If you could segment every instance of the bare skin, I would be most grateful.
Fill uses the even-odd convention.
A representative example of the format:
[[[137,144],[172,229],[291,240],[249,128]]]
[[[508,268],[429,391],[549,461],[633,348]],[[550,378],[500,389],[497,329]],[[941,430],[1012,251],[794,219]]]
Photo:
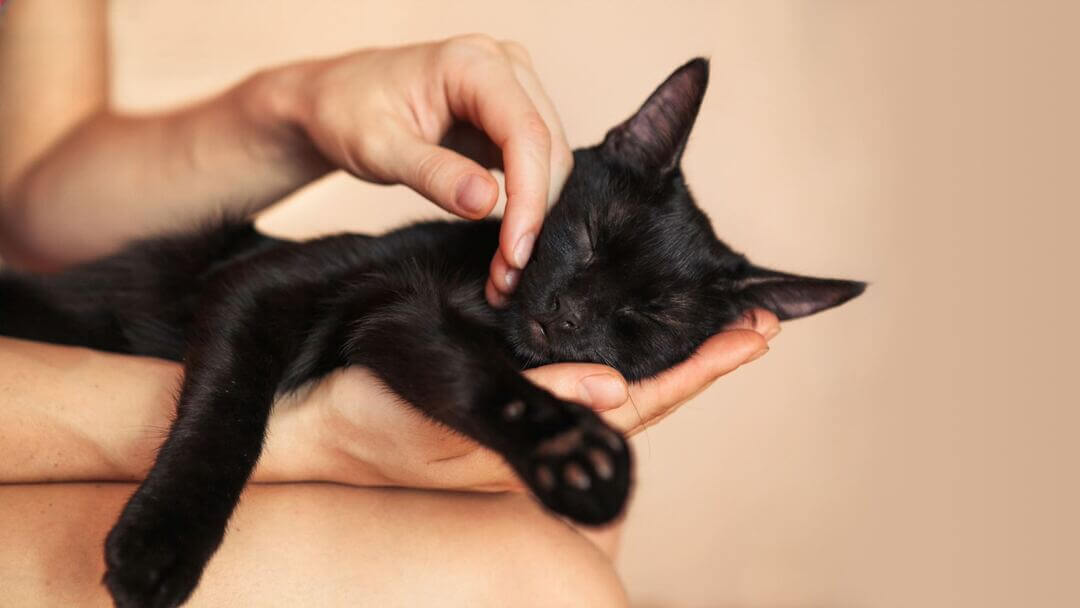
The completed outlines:
[[[219,555],[215,557],[192,604],[219,605],[228,598],[245,605],[293,605],[315,586],[322,605],[421,605],[418,594],[441,598],[440,584],[458,594],[440,599],[439,605],[521,605],[521,588],[536,588],[537,605],[581,605],[572,598],[595,597],[588,605],[617,606],[626,604],[610,561],[618,547],[618,525],[599,530],[570,528],[544,513],[520,491],[521,485],[495,454],[422,418],[371,384],[365,369],[343,371],[279,404],[271,420],[268,443]],[[172,397],[182,369],[170,362],[0,338],[0,509],[0,575],[12,597],[31,598],[19,606],[105,603],[101,541],[135,485],[131,483],[89,484],[78,480],[139,480],[146,473],[171,419]],[[589,403],[623,431],[632,435],[659,421],[713,380],[764,354],[765,339],[780,331],[774,315],[754,314],[710,340],[691,360],[651,381],[630,386],[628,393],[601,394]],[[556,365],[529,371],[533,379],[561,396],[582,398],[577,385]],[[346,484],[279,483],[324,479]],[[379,585],[355,585],[351,572]],[[492,565],[492,538],[499,538],[496,564]],[[403,493],[383,486],[426,488]],[[573,365],[587,374],[602,366]],[[452,570],[436,556],[453,556]],[[333,554],[332,565],[314,558]],[[420,582],[401,573],[417,571]],[[491,587],[493,577],[508,584]]]
[[[493,306],[505,303],[546,209],[570,171],[570,155],[558,118],[520,46],[477,36],[395,49],[380,49],[264,70],[213,98],[167,113],[121,116],[108,107],[104,0],[73,3],[11,2],[0,21],[0,180],[0,252],[10,264],[51,271],[114,251],[131,239],[196,222],[224,211],[250,215],[330,170],[343,169],[361,179],[405,185],[467,219],[486,215],[498,197],[488,166],[505,168],[509,198],[503,232],[485,292]],[[439,605],[521,605],[522,590],[549,588],[555,576],[570,594],[541,605],[579,605],[566,597],[597,597],[596,606],[625,603],[610,563],[596,551],[615,552],[618,527],[582,535],[539,512],[497,456],[426,421],[386,394],[363,369],[342,371],[277,405],[268,445],[221,553],[216,557],[195,600],[210,605],[298,605],[293,592],[328,598],[325,604],[408,605],[428,604],[416,593],[438,593]],[[19,525],[0,523],[0,576],[9,597],[32,598],[16,605],[67,605],[106,600],[100,585],[102,538],[134,486],[75,482],[141,480],[167,430],[180,368],[171,363],[0,338],[0,515]],[[648,382],[630,387],[613,369],[597,365],[560,364],[529,371],[533,379],[562,397],[584,402],[630,435],[658,421],[720,376],[761,355],[779,328],[775,316],[760,311],[710,340],[693,359]],[[472,158],[438,145],[457,120],[473,124],[498,146],[478,154],[474,139],[449,138]],[[334,568],[317,560],[288,561],[295,554],[320,555],[335,554]],[[381,585],[343,584],[346,572]],[[325,480],[364,488],[288,483]],[[492,572],[504,572],[505,587],[490,587]],[[499,563],[491,563],[491,538],[499,538]],[[399,574],[415,570],[429,586]]]
[[[326,484],[262,484],[246,489],[221,549],[211,561],[188,606],[537,606],[626,606],[626,598],[607,557],[568,526],[548,516],[521,494],[472,494],[359,488]],[[6,606],[108,606],[111,602],[100,581],[104,571],[101,543],[134,484],[45,484],[0,486],[0,572]]]

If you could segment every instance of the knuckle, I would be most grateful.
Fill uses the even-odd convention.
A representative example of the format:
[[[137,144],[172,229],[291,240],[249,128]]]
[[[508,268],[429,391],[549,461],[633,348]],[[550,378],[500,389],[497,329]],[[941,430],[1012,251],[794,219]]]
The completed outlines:
[[[389,147],[388,142],[381,137],[364,137],[358,139],[354,147],[356,159],[363,164],[368,164],[371,159],[383,158],[387,156],[389,151]]]
[[[446,42],[445,47],[452,52],[463,53],[471,53],[498,54],[501,50],[499,43],[492,37],[486,34],[477,33],[454,36]]]
[[[435,192],[441,176],[447,171],[447,163],[444,156],[436,152],[432,152],[424,156],[416,165],[414,169],[414,180],[416,184],[427,192]]]
[[[537,111],[533,110],[524,116],[521,123],[521,131],[527,139],[529,143],[540,147],[546,150],[550,150],[551,146],[551,132],[543,118]]]
[[[448,39],[441,46],[437,54],[437,61],[462,74],[467,73],[485,73],[490,70],[493,64],[506,64],[508,60],[499,43],[489,36],[482,34],[469,34]]]
[[[572,171],[574,163],[573,154],[567,143],[561,140],[553,144],[552,151],[552,167],[553,171],[557,170],[564,174],[568,174]]]
[[[532,61],[531,56],[525,47],[516,41],[508,40],[500,42],[503,52],[513,60],[527,66],[532,66]]]
[[[385,174],[385,169],[381,167],[379,160],[387,158],[389,153],[389,144],[383,137],[373,136],[372,137],[356,138],[345,140],[338,140],[346,169],[353,174],[377,181],[388,180],[391,176]]]

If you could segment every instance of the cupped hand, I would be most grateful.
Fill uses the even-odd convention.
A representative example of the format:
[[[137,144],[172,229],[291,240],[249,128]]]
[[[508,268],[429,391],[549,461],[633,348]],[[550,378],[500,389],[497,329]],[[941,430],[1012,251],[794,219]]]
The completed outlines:
[[[500,42],[479,34],[404,47],[363,50],[336,58],[301,63],[276,70],[270,76],[277,101],[276,110],[301,131],[329,163],[369,182],[405,184],[445,209],[464,218],[477,219],[489,214],[498,200],[498,184],[485,167],[504,168],[507,198],[498,251],[493,259],[486,293],[491,305],[503,306],[528,260],[548,204],[556,198],[572,167],[572,155],[555,108],[541,86],[526,50],[514,42]]]
[[[315,387],[296,411],[318,412],[316,443],[325,456],[315,459],[315,470],[300,474],[306,477],[366,486],[375,485],[482,491],[523,490],[523,485],[497,454],[425,418],[414,409],[406,406],[364,369],[343,370]],[[560,398],[581,402],[595,410],[618,430],[631,437],[675,411],[679,406],[709,386],[714,380],[763,355],[768,349],[768,341],[781,330],[776,316],[764,310],[753,310],[730,327],[707,340],[691,358],[653,378],[629,386],[613,368],[595,364],[559,363],[528,370],[525,375]]]

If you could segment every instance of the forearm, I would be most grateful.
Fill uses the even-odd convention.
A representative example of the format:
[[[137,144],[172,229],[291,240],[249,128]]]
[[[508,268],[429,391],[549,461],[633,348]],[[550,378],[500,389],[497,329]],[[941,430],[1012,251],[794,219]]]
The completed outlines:
[[[154,359],[107,354],[85,349],[51,345],[0,337],[0,483],[105,480],[141,480],[149,469],[173,419],[182,369],[177,364]],[[257,481],[300,480],[326,478],[316,474],[322,455],[312,437],[316,422],[312,408],[298,408],[273,416],[266,449],[253,478]]]
[[[60,347],[0,337],[0,482],[95,480],[137,480],[145,473],[166,430],[171,414],[172,395],[178,383],[179,367],[164,362],[107,355],[83,349]]]
[[[285,70],[258,75],[209,100],[172,112],[133,117],[100,111],[78,125],[11,184],[0,205],[0,239],[6,259],[38,269],[54,268],[108,254],[130,239],[197,224],[224,214],[244,216],[259,210],[326,172],[328,166],[309,144],[299,128],[284,118],[289,75]]]

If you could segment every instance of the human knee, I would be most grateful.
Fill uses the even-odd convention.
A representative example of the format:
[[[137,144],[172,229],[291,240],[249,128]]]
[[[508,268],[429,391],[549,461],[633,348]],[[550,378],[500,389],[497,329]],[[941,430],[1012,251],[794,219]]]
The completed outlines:
[[[513,529],[502,532],[498,576],[511,584],[505,585],[507,605],[623,607],[628,604],[624,590],[611,561],[591,542],[562,522],[545,513],[536,513],[536,521],[516,521]]]

